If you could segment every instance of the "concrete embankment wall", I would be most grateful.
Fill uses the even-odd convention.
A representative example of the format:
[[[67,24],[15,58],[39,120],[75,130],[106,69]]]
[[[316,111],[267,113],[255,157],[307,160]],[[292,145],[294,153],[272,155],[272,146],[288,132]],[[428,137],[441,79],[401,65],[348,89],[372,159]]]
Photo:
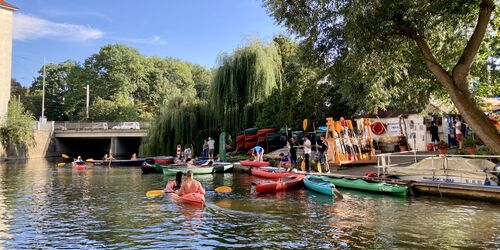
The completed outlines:
[[[16,148],[12,147],[8,149],[4,149],[2,145],[0,145],[0,159],[5,160],[23,159],[32,158],[36,158],[49,157],[56,156],[55,145],[54,140],[52,134],[53,132],[49,130],[48,131],[42,130],[34,130],[34,136],[36,143],[25,148]]]

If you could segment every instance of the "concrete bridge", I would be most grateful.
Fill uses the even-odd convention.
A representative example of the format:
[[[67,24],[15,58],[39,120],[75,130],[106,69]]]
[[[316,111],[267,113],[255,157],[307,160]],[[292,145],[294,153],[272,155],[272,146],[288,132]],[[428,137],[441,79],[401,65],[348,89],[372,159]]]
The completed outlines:
[[[147,135],[150,124],[146,122],[53,122],[53,136],[57,153],[62,153],[72,155],[80,155],[87,158],[100,158],[106,153],[110,153],[118,157],[130,157],[133,153],[137,153],[141,143],[141,139]]]

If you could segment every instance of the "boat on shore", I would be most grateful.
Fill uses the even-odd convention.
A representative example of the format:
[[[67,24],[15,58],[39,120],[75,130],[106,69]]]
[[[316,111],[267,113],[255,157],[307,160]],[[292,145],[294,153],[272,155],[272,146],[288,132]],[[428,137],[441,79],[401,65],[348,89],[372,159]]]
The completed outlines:
[[[298,187],[302,184],[302,180],[304,179],[304,175],[295,174],[295,175],[288,177],[279,178],[278,180],[265,180],[254,183],[252,183],[253,189],[254,187],[255,192],[259,193],[272,192],[280,191]]]
[[[295,174],[288,172],[284,171],[263,169],[255,167],[251,169],[251,173],[252,175],[264,178],[279,179],[277,178],[288,177],[292,176]]]
[[[323,180],[323,178],[317,176],[311,175],[307,175],[303,180],[304,184],[307,188],[317,192],[323,194],[334,197],[335,199],[335,191],[334,193],[335,186],[333,183]]]
[[[374,192],[387,194],[399,196],[407,196],[408,187],[395,184],[389,184],[384,182],[378,181],[361,179],[357,178],[352,179],[348,178],[332,177],[324,176],[319,177],[324,180],[333,184],[338,187],[358,190]]]
[[[233,166],[233,164],[229,163],[225,163],[223,164],[217,164],[204,166],[200,165],[196,165],[193,167],[188,167],[184,164],[183,163],[183,167],[175,167],[176,164],[172,164],[175,166],[168,166],[170,165],[162,166],[163,170],[163,174],[166,176],[174,176],[179,171],[186,175],[187,171],[192,171],[193,174],[197,175],[202,174],[223,173],[230,170]]]

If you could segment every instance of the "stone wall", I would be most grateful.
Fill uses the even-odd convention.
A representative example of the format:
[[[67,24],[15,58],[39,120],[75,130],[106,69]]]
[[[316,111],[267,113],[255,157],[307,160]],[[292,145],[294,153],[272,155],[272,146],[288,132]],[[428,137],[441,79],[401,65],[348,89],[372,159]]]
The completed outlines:
[[[56,156],[55,145],[52,131],[34,131],[34,135],[36,143],[35,145],[32,145],[27,148],[10,148],[6,151],[0,144],[0,159],[14,160],[15,159],[38,158],[49,157]]]

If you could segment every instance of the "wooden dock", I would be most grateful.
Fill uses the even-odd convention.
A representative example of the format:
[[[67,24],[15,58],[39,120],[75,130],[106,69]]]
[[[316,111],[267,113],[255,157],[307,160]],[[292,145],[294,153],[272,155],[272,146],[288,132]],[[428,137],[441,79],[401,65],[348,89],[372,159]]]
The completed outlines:
[[[500,204],[500,186],[491,186],[467,184],[449,183],[435,182],[411,181],[390,179],[368,178],[372,180],[379,180],[388,183],[409,186],[413,195],[429,195],[443,197],[452,197],[471,200],[481,200]],[[313,175],[323,175],[332,177],[355,178],[363,178],[363,176],[346,174],[328,173],[309,173]],[[251,167],[247,166],[243,166],[237,163],[234,166],[234,172],[250,173]]]

